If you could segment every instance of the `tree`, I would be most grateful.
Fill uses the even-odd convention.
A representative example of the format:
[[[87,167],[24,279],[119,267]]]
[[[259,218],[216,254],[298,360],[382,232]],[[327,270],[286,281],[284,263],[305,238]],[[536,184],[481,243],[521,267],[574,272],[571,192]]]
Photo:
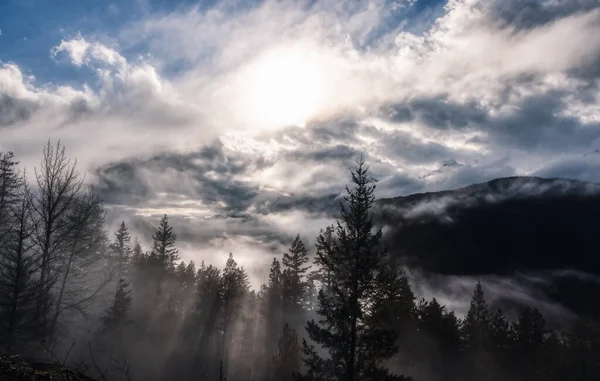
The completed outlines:
[[[126,226],[124,220],[118,229],[115,233],[115,237],[110,246],[117,271],[119,275],[125,274],[133,256],[134,252],[131,246],[131,236]],[[139,250],[141,250],[140,246]]]
[[[13,152],[0,152],[0,249],[4,245],[7,237],[10,231],[14,216],[13,210],[19,203],[19,196],[23,181],[19,174],[17,167],[18,163],[14,158]]]
[[[125,278],[120,278],[117,283],[117,287],[112,305],[107,309],[106,314],[103,318],[103,328],[104,333],[114,333],[120,329],[126,324],[132,301],[131,295],[131,291],[129,288],[129,284]]]
[[[43,156],[40,168],[35,170],[37,189],[29,193],[35,229],[33,236],[40,259],[40,273],[36,305],[36,318],[39,322],[40,327],[46,331],[41,333],[43,337],[53,333],[47,330],[51,315],[52,289],[60,277],[62,266],[58,265],[63,258],[64,249],[69,246],[68,241],[71,235],[70,228],[75,227],[70,222],[68,217],[77,200],[82,196],[85,190],[82,176],[76,171],[76,161],[72,161],[65,155],[65,148],[61,145],[60,141],[53,147],[49,140],[43,150]]]
[[[312,270],[309,277],[312,282],[317,282],[317,286],[321,285],[330,289],[332,281],[332,273],[321,259],[322,258],[327,258],[333,256],[333,251],[335,247],[335,230],[334,226],[327,226],[324,231],[322,228],[317,239],[316,247],[317,251],[313,262],[314,266],[314,270]]]
[[[35,329],[33,317],[35,310],[35,298],[37,290],[36,276],[37,270],[36,258],[32,250],[33,244],[31,237],[33,233],[33,225],[31,219],[31,210],[29,202],[28,189],[24,180],[21,183],[20,195],[14,195],[20,198],[20,203],[16,205],[11,205],[8,216],[11,221],[5,233],[5,242],[0,247],[0,320],[5,324],[0,324],[1,342],[5,343],[7,352],[10,354],[16,342],[32,340],[32,333]]]
[[[177,238],[176,234],[173,232],[173,228],[169,225],[166,213],[162,218],[157,229],[153,235],[153,243],[152,252],[157,258],[159,263],[163,268],[168,269],[174,268],[174,264],[179,260],[178,249],[174,248]]]
[[[227,374],[229,371],[229,358],[236,353],[234,344],[237,340],[235,320],[242,315],[244,304],[244,298],[249,291],[249,282],[247,274],[243,267],[239,267],[234,259],[232,254],[230,253],[221,277],[219,291],[222,309],[221,310],[221,324],[222,336],[221,351],[224,355],[223,362],[223,368]]]
[[[175,262],[179,260],[178,250],[175,246],[177,235],[173,232],[173,228],[169,225],[166,213],[160,221],[156,231],[152,236],[153,240],[153,245],[150,254],[147,259],[147,264],[150,268],[152,275],[155,279],[156,291],[155,297],[158,304],[170,301],[169,295],[163,295],[163,283],[174,273],[175,267]]]
[[[538,376],[538,366],[547,331],[545,320],[538,309],[527,306],[521,310],[518,316],[518,320],[514,322],[511,328],[514,337],[515,351],[517,358],[515,362],[520,365],[520,372],[522,376],[527,379],[536,379]]]
[[[281,263],[274,257],[269,272],[267,284],[262,285],[260,295],[261,305],[262,325],[263,341],[262,352],[260,356],[264,358],[273,356],[276,348],[279,333],[283,325],[283,275],[281,269]],[[264,374],[272,374],[271,364],[266,364],[263,368]]]
[[[218,371],[216,367],[222,359],[221,354],[219,350],[220,346],[221,333],[218,321],[221,315],[222,303],[221,294],[222,286],[221,271],[216,267],[212,265],[206,266],[203,262],[197,271],[197,284],[196,301],[190,317],[190,329],[198,335],[200,339],[195,339],[194,335],[190,335],[192,351],[192,369],[191,374],[198,374],[198,368],[208,369],[212,375]]]
[[[301,364],[300,351],[300,347],[295,329],[291,328],[287,323],[283,327],[278,343],[277,351],[273,357],[274,368],[274,372],[272,380],[277,381],[289,381],[293,380],[293,375],[299,372]]]
[[[63,254],[60,258],[61,272],[57,284],[56,300],[50,326],[50,332],[54,333],[60,317],[65,311],[72,310],[82,312],[86,304],[92,300],[114,277],[114,270],[111,269],[105,273],[95,269],[100,262],[105,258],[108,240],[104,227],[104,219],[105,215],[98,196],[93,190],[89,189],[74,199],[70,212],[66,217],[64,225],[67,232]]]
[[[374,195],[375,186],[367,175],[367,169],[362,158],[351,175],[355,186],[353,190],[347,189],[346,204],[341,204],[342,221],[337,222],[335,241],[321,236],[318,241],[330,246],[317,252],[318,261],[324,268],[324,273],[330,275],[330,282],[319,291],[317,312],[320,316],[320,321],[310,320],[306,327],[310,339],[329,353],[328,357],[321,357],[314,346],[303,341],[304,362],[308,371],[299,379],[308,380],[397,380],[405,378],[391,373],[383,366],[383,362],[396,353],[397,328],[380,326],[379,319],[389,317],[391,313],[383,297],[382,288],[392,283],[391,278],[397,276],[397,270],[387,267],[392,265],[385,250],[380,247],[382,234],[381,229],[375,230],[369,212],[375,200]]]
[[[469,365],[466,368],[469,373],[468,378],[481,379],[485,374],[489,374],[492,370],[490,369],[492,361],[491,354],[489,350],[491,346],[490,341],[490,313],[484,294],[483,287],[479,281],[475,288],[469,309],[461,327],[461,334],[466,356]]]
[[[481,283],[478,282],[474,291],[468,312],[462,325],[462,335],[466,347],[476,349],[481,346],[486,338],[488,337],[490,329],[490,315],[488,306],[485,300],[484,293]]]
[[[303,242],[298,235],[293,241],[288,253],[284,253],[282,262],[284,267],[282,275],[282,293],[283,307],[285,311],[284,320],[294,327],[299,326],[304,320],[304,311],[308,301],[309,283],[304,277],[311,266],[304,266],[308,261],[308,254]]]

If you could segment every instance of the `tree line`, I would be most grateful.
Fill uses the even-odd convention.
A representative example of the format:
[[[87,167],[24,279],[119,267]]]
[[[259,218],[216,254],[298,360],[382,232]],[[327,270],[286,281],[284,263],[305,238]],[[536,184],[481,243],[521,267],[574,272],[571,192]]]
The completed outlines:
[[[352,173],[352,185],[341,204],[341,219],[320,231],[313,256],[298,235],[285,253],[272,260],[267,282],[257,290],[251,288],[247,273],[231,253],[223,269],[210,264],[180,261],[176,234],[164,214],[151,238],[152,246],[144,250],[123,221],[111,239],[104,221],[105,213],[100,199],[77,170],[76,161],[68,158],[62,145],[48,143],[43,150],[41,163],[30,182],[11,152],[0,153],[0,343],[3,353],[37,357],[50,357],[74,364],[92,363],[103,379],[172,380],[348,381],[411,380],[600,380],[600,325],[592,319],[581,319],[565,332],[550,331],[540,310],[524,306],[515,321],[509,321],[501,310],[493,310],[486,302],[482,284],[476,286],[467,315],[462,320],[435,299],[417,301],[402,265],[382,246],[382,231],[374,226],[371,217],[375,186],[362,159]],[[128,372],[111,372],[111,365],[121,360],[128,365]]]

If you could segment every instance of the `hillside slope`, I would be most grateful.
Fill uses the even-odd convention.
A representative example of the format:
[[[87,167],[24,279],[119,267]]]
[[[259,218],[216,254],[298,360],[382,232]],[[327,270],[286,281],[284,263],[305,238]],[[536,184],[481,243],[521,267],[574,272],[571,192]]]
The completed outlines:
[[[591,305],[583,298],[600,294],[600,245],[598,241],[600,230],[600,184],[560,179],[546,179],[527,177],[513,177],[500,179],[455,190],[422,194],[379,200],[376,206],[376,221],[386,227],[385,238],[391,252],[405,259],[411,267],[417,267],[431,273],[450,275],[480,275],[485,274],[510,275],[516,272],[535,273],[560,270],[566,275],[545,290],[550,295],[576,311],[600,315],[600,307]]]

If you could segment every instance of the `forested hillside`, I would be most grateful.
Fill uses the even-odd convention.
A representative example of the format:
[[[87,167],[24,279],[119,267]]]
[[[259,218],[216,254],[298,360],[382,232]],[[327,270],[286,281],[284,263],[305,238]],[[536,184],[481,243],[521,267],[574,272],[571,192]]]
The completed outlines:
[[[177,235],[165,214],[157,225],[149,247],[142,247],[123,222],[115,232],[107,231],[102,202],[61,146],[49,144],[44,148],[40,165],[27,174],[11,152],[0,153],[0,344],[5,354],[49,360],[82,370],[92,377],[108,380],[225,380],[234,381],[341,380],[348,381],[411,380],[600,380],[600,324],[582,315],[578,322],[558,331],[549,330],[544,316],[536,308],[522,306],[516,320],[508,321],[503,312],[487,305],[484,287],[479,283],[474,290],[469,311],[463,319],[435,300],[416,300],[412,286],[393,248],[384,248],[382,231],[372,222],[375,187],[362,160],[356,165],[336,226],[323,226],[315,248],[305,246],[301,236],[289,243],[289,250],[272,261],[267,282],[258,289],[251,288],[246,269],[237,263],[233,252],[223,269],[207,262],[180,261]],[[398,232],[397,242],[421,233],[407,229]],[[431,248],[436,248],[436,235],[426,235]]]

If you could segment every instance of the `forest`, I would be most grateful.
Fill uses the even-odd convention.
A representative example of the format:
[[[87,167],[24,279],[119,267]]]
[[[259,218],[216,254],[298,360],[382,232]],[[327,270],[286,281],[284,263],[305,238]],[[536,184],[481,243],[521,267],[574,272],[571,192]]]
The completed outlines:
[[[371,209],[375,200],[375,184],[364,161],[358,160],[340,208],[341,219],[334,226],[323,226],[314,248],[306,246],[299,235],[271,264],[267,281],[258,289],[251,289],[247,271],[237,263],[233,252],[222,269],[210,263],[180,260],[176,233],[165,214],[156,227],[150,247],[142,247],[123,221],[115,232],[108,232],[102,200],[78,170],[76,160],[68,156],[63,145],[49,142],[43,149],[40,163],[29,177],[12,152],[0,152],[0,343],[2,355],[41,359],[63,364],[96,379],[109,380],[321,381],[438,380],[600,380],[600,323],[584,316],[570,326],[551,330],[538,309],[523,305],[515,321],[509,321],[503,312],[486,303],[485,287],[479,284],[473,291],[469,312],[461,318],[436,300],[416,299],[402,263],[384,247],[382,230],[373,223]]]

